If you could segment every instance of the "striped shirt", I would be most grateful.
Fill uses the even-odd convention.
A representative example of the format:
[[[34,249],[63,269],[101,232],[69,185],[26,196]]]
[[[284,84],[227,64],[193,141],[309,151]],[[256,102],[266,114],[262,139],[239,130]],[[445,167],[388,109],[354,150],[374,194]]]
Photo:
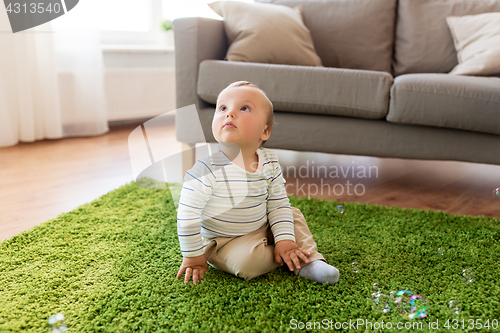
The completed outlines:
[[[269,221],[275,242],[283,240],[295,240],[293,221],[293,216],[289,200],[286,194],[285,183],[276,153],[271,150],[259,148],[257,152],[259,159],[258,169],[253,173],[249,172],[231,162],[220,150],[212,155],[197,161],[193,167],[186,174],[181,192],[177,215],[177,227],[181,250],[183,257],[191,257],[203,254],[202,238],[233,237],[244,235],[253,232]]]

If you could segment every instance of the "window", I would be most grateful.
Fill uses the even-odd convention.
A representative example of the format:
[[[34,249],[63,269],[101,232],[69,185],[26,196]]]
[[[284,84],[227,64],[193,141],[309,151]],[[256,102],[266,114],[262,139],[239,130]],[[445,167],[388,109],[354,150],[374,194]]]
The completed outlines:
[[[162,4],[161,0],[106,0],[100,2],[101,9],[98,15],[98,24],[100,32],[102,44],[160,44],[162,41],[162,36],[160,28],[160,24],[162,19]]]
[[[149,1],[139,0],[108,0],[100,2],[100,11],[98,15],[98,26],[100,30],[109,31],[128,31],[145,32],[149,30],[150,20],[150,10],[151,4]]]
[[[163,12],[163,17],[167,19],[174,20],[175,18],[196,16],[203,17],[207,17],[217,19],[221,19],[217,14],[213,12],[207,4],[212,2],[216,0],[185,0],[181,1],[169,0],[163,0],[162,2]]]
[[[185,17],[191,17],[195,16],[202,17],[206,17],[216,19],[221,19],[207,4],[213,2],[217,0],[185,0],[181,1],[175,0],[162,0],[163,16],[164,18],[172,20],[176,18]],[[251,3],[256,2],[253,0],[225,0],[228,1],[232,1],[247,2]]]
[[[207,4],[216,0],[106,0],[100,2],[100,10],[98,20],[98,24],[101,35],[101,43],[106,44],[162,44],[163,38],[160,27],[161,21],[167,19],[173,20],[181,17],[193,17],[197,16],[217,19],[221,19],[218,15],[213,12]],[[234,1],[255,2],[252,0],[229,0]]]

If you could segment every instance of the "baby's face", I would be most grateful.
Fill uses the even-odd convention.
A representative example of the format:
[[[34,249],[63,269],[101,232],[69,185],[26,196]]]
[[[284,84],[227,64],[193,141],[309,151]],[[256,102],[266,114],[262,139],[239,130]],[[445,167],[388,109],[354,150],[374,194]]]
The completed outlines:
[[[255,147],[255,151],[260,146],[261,142],[268,139],[270,135],[270,131],[267,125],[268,110],[265,96],[262,92],[255,88],[242,86],[243,87],[232,87],[222,92],[219,96],[217,103],[212,125],[212,129],[214,136],[219,143],[223,142],[236,144],[241,148],[251,148]]]

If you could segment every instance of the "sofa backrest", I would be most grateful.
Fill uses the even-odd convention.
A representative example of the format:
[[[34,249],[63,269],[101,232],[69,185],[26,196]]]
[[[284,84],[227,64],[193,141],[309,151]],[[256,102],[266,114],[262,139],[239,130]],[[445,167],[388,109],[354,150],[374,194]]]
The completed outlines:
[[[395,76],[410,73],[448,73],[458,64],[457,55],[453,42],[452,36],[446,22],[446,16],[457,16],[472,15],[490,12],[500,12],[500,0],[399,0],[398,4],[394,51],[394,66],[393,70]]]
[[[302,4],[304,24],[310,29],[316,51],[325,67],[357,69],[391,72],[396,9],[396,0],[256,0],[260,2],[270,3],[292,7]]]

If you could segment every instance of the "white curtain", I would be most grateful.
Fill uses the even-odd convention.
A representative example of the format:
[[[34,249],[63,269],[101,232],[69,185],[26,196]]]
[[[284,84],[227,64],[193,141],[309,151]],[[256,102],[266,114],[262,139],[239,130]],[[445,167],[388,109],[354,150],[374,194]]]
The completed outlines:
[[[107,122],[103,64],[96,16],[98,0],[82,0],[70,11],[55,20],[27,30],[13,34],[4,5],[0,4],[0,147],[12,146],[20,142],[32,142],[36,140],[63,138],[61,137],[99,135],[109,131]]]

